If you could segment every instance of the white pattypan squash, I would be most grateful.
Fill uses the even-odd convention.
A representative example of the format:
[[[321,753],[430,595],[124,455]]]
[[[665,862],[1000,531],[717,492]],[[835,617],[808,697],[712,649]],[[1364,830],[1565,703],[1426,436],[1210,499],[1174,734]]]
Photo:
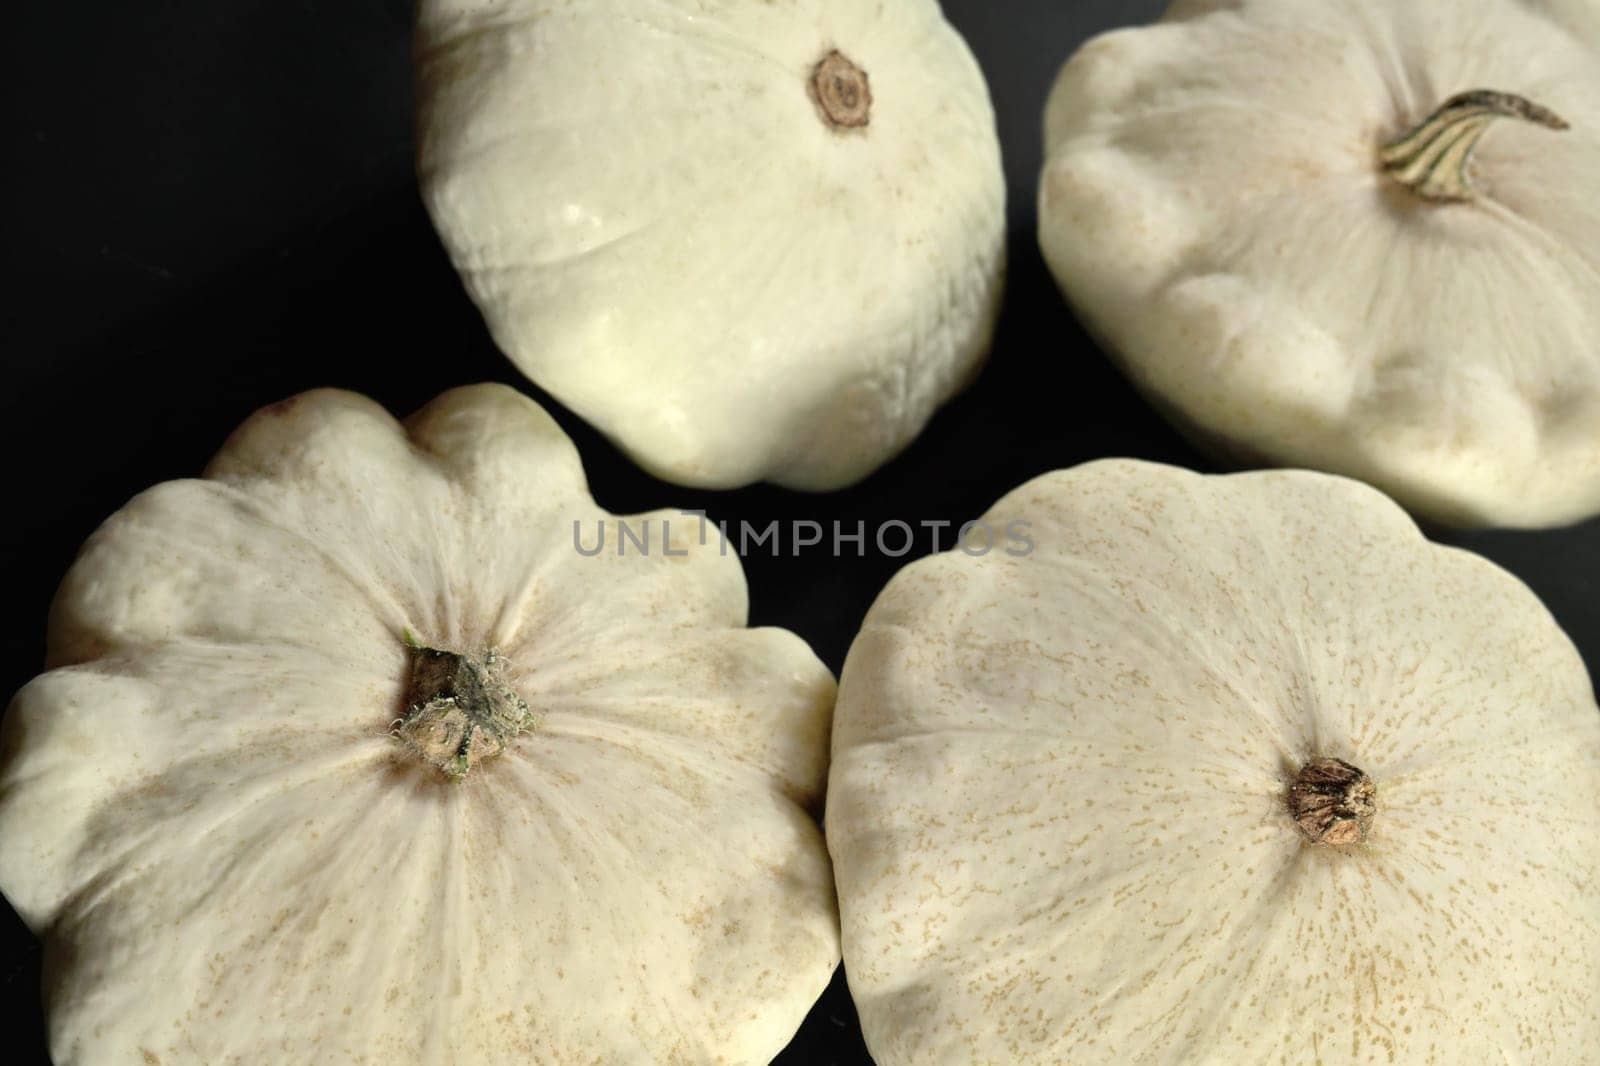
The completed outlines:
[[[1088,43],[1064,68],[1049,102],[1039,211],[1042,247],[1060,284],[1143,389],[1200,442],[1232,457],[1331,470],[1374,482],[1421,516],[1455,524],[1552,525],[1600,513],[1600,15],[1592,0],[1187,0],[1152,27],[1112,32]]]
[[[932,0],[502,0],[422,0],[417,37],[420,172],[426,200],[444,243],[502,349],[537,383],[605,432],[649,471],[674,482],[721,489],[767,480],[806,490],[831,490],[859,480],[895,455],[921,431],[937,407],[974,377],[990,343],[1004,267],[1004,185],[993,109],[978,64]]]
[[[258,413],[236,433],[202,479],[164,484],[136,498],[91,539],[60,591],[49,630],[52,669],[20,692],[5,719],[0,789],[0,887],[46,944],[50,1043],[57,1064],[360,1063],[764,1063],[781,1050],[830,978],[839,952],[826,847],[805,809],[822,790],[833,679],[806,646],[783,630],[748,630],[741,565],[685,526],[649,555],[576,552],[572,523],[582,521],[586,548],[607,516],[589,499],[576,451],[545,412],[507,388],[486,386],[447,393],[402,427],[369,400],[342,392],[314,392]]]
[[[879,1066],[1070,1064],[1074,1066],[1486,1066],[1592,1066],[1600,1061],[1600,711],[1578,654],[1534,596],[1514,578],[1474,555],[1429,544],[1397,506],[1360,483],[1301,471],[1209,478],[1150,464],[1108,461],[1044,477],[1006,497],[987,521],[1029,523],[1032,555],[937,556],[903,570],[871,610],[846,664],[836,713],[826,827],[841,901],[846,972]]]

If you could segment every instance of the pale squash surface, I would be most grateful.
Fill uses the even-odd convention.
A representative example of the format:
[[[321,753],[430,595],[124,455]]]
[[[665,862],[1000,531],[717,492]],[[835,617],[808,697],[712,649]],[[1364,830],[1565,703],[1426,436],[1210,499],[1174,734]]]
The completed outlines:
[[[1600,7],[1586,0],[1181,0],[1157,24],[1103,34],[1082,47],[1061,72],[1045,113],[1047,156],[1039,192],[1040,244],[1063,290],[1137,384],[1194,440],[1233,461],[1320,469],[1366,479],[1424,518],[1460,525],[1551,526],[1600,513]],[[1495,119],[1466,159],[1464,201],[1426,199],[1384,168],[1383,150],[1455,96],[1476,90],[1515,94],[1550,111],[1539,120]]]
[[[235,434],[202,479],[164,484],[138,497],[92,537],[58,595],[50,630],[51,670],[19,693],[6,717],[0,785],[0,888],[46,942],[50,1043],[57,1066],[266,1064],[766,1063],[785,1045],[829,979],[839,957],[833,891],[822,837],[807,812],[822,790],[833,679],[801,640],[784,631],[746,629],[746,591],[738,559],[702,545],[691,519],[674,522],[672,556],[658,540],[650,557],[616,555],[614,522],[589,498],[575,449],[545,412],[507,388],[488,386],[449,392],[402,426],[372,402],[346,392],[313,392],[257,414]],[[491,649],[537,724],[453,781],[390,735],[405,711],[411,640],[479,655]],[[609,551],[587,559],[574,548],[573,522],[610,525]]]
[[[974,377],[988,351],[1005,270],[1005,187],[994,113],[977,61],[933,0],[426,0],[419,7],[416,53],[420,174],[426,202],[446,247],[501,349],[535,382],[603,431],[652,473],[676,483],[726,489],[766,480],[805,490],[834,490],[863,478],[910,444],[943,402]]]
[[[1046,476],[1004,498],[985,521],[1031,523],[1032,556],[941,554],[903,570],[871,610],[841,678],[826,826],[841,899],[846,972],[878,1064],[1072,1064],[1076,1066],[1379,1066],[1581,1066],[1600,1062],[1600,844],[1600,712],[1580,657],[1535,597],[1514,578],[1474,555],[1429,544],[1397,506],[1357,482],[1295,471],[1208,478],[1156,465],[1112,460]],[[1286,796],[1301,767],[1315,757],[1345,760],[1371,776],[1377,804],[1365,844],[1313,846],[1291,819]]]

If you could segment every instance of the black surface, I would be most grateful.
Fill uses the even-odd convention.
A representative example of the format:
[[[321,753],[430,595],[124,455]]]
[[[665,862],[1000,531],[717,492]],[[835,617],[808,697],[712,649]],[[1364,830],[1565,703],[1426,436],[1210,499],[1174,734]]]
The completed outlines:
[[[705,506],[714,517],[764,524],[774,518],[967,521],[1028,477],[1095,457],[1123,454],[1207,468],[1131,391],[1084,336],[1047,277],[1033,239],[1041,105],[1059,62],[1091,32],[1153,17],[1157,0],[951,0],[945,6],[990,75],[1011,179],[1011,287],[993,362],[978,386],[951,406],[904,457],[850,493],[812,498],[764,488],[729,494],[691,493],[644,477],[593,432],[524,383],[494,349],[426,222],[410,167],[408,0],[142,0],[138,3],[14,4],[0,47],[5,83],[0,105],[9,141],[0,186],[8,211],[2,253],[11,281],[0,327],[7,367],[3,417],[9,429],[8,504],[0,532],[8,595],[0,690],[14,691],[40,668],[47,603],[78,546],[100,521],[149,484],[195,474],[236,424],[257,407],[316,385],[349,386],[405,414],[448,386],[486,379],[519,384],[553,409],[581,448],[598,501],[619,514],[666,506]],[[804,636],[836,671],[871,599],[903,560],[750,557],[753,623],[789,627]],[[1564,532],[1445,537],[1488,555],[1534,586],[1594,665],[1600,650],[1600,606],[1596,600],[1595,524]],[[46,1063],[39,1003],[39,948],[8,908],[0,918],[0,992],[10,1018],[7,1062]],[[867,1063],[842,977],[806,1023],[782,1063]]]

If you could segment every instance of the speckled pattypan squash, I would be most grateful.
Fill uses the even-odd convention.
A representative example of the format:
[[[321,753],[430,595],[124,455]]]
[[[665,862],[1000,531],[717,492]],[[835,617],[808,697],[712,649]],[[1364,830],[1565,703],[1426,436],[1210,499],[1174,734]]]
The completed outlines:
[[[1039,219],[1043,249],[1063,288],[1137,381],[1186,431],[1229,457],[1330,470],[1370,480],[1422,516],[1450,523],[1543,527],[1600,513],[1600,5],[1582,0],[1185,0],[1155,26],[1113,32],[1088,43],[1064,68],[1049,103]]]
[[[234,435],[202,479],[164,484],[136,498],[91,539],[60,591],[50,628],[51,670],[22,690],[6,715],[0,786],[0,888],[46,942],[50,1044],[57,1066],[310,1063],[765,1063],[785,1045],[837,965],[836,917],[826,848],[804,809],[821,791],[833,679],[801,641],[784,631],[748,630],[742,568],[685,527],[649,556],[577,553],[571,524],[609,518],[589,498],[575,450],[543,410],[504,387],[449,392],[402,426],[369,400],[339,391],[308,394],[257,414]]]
[[[501,348],[537,383],[609,435],[646,469],[673,482],[723,489],[765,480],[807,490],[835,490],[867,475],[912,441],[939,406],[975,374],[990,342],[1004,260],[1004,185],[994,116],[981,70],[934,0],[422,0],[416,46],[421,178],[427,203],[445,244]]]
[[[1283,471],[1211,479],[1161,466],[1113,460],[1047,476],[1008,495],[987,520],[1031,522],[1032,556],[937,556],[903,570],[871,610],[841,678],[826,821],[843,915],[845,967],[878,1066],[1059,1066],[1486,1066],[1592,1066],[1600,1061],[1600,713],[1581,659],[1536,598],[1514,578],[1474,555],[1428,543],[1399,508],[1366,486],[1326,475]]]

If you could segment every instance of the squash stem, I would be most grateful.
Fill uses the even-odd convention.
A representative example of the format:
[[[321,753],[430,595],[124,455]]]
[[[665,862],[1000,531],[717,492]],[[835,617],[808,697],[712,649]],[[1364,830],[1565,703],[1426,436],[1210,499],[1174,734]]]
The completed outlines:
[[[1440,202],[1469,202],[1478,196],[1469,172],[1473,152],[1491,125],[1500,118],[1514,118],[1553,130],[1567,130],[1570,124],[1548,109],[1516,94],[1485,90],[1475,90],[1455,95],[1413,129],[1382,147],[1379,158],[1386,173],[1424,200]]]
[[[868,74],[838,50],[832,50],[813,67],[809,85],[809,92],[825,123],[836,132],[861,130],[870,124],[873,99]]]
[[[1366,842],[1376,811],[1376,789],[1370,778],[1357,767],[1338,759],[1319,757],[1311,760],[1303,767],[1288,791],[1287,802],[1289,811],[1302,835],[1312,844],[1322,846],[1358,845]]]
[[[465,778],[480,762],[501,753],[510,741],[537,725],[537,717],[503,678],[505,660],[492,649],[479,658],[426,646],[408,630],[403,638],[412,660],[404,716],[395,722],[390,734],[415,756],[456,782]]]

